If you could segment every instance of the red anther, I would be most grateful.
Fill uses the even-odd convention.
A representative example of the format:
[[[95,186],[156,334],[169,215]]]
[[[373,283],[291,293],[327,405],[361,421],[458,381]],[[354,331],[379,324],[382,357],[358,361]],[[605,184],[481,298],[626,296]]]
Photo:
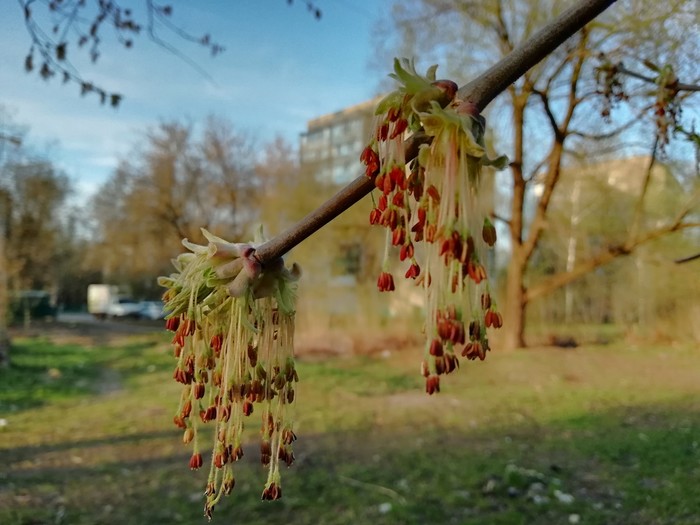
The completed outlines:
[[[195,399],[201,399],[204,397],[204,393],[205,387],[204,383],[195,383],[192,387],[192,395],[193,393]]]
[[[437,228],[435,224],[427,224],[425,228],[424,234],[426,242],[432,243],[435,241],[437,234]]]
[[[470,260],[467,266],[467,272],[470,278],[477,284],[486,279],[486,271],[484,267],[480,263]]]
[[[503,324],[503,320],[502,316],[500,312],[494,311],[492,309],[492,327],[495,328],[501,328]]]
[[[380,169],[380,165],[378,163],[376,164],[368,164],[365,170],[365,174],[367,177],[371,179],[376,177],[379,173]]]
[[[166,329],[173,332],[177,331],[180,322],[180,318],[181,317],[177,316],[176,317],[172,317],[166,320]]]
[[[381,272],[378,278],[377,285],[379,291],[394,291],[395,287],[393,277],[390,273],[386,272]]]
[[[377,128],[376,135],[376,140],[378,141],[382,141],[382,142],[387,140],[389,132],[389,124],[387,121]]]
[[[213,349],[217,356],[219,355],[223,344],[223,336],[220,334],[219,334],[212,336],[212,337],[210,341],[210,347]]]
[[[394,183],[398,185],[400,181],[405,180],[405,169],[400,166],[395,164],[389,171],[389,175]]]
[[[385,174],[383,178],[383,186],[379,189],[382,189],[383,193],[387,195],[389,194],[395,189],[396,185],[395,181],[392,178],[389,174]]]
[[[493,224],[486,218],[482,229],[482,237],[485,242],[490,246],[494,246],[497,239],[497,235],[496,230]]]
[[[383,190],[384,184],[384,180],[387,176],[383,173],[382,173],[378,175],[377,176],[374,180],[375,187],[380,190]]]
[[[382,194],[379,198],[378,204],[377,208],[381,211],[385,211],[387,209],[388,205],[388,199],[386,195]]]
[[[449,340],[451,332],[451,321],[444,319],[440,319],[437,324],[437,333],[441,340]]]
[[[478,355],[479,359],[483,361],[485,358],[485,350],[482,344],[478,341],[474,342],[474,346]]]
[[[441,202],[440,201],[440,196],[439,192],[435,186],[434,185],[430,185],[426,190],[426,192],[430,198],[431,198],[437,203]]]
[[[397,191],[392,199],[392,204],[397,207],[399,208],[403,208],[404,206],[404,193],[401,191]]]
[[[395,230],[398,224],[398,214],[396,210],[394,209],[389,209],[388,222],[387,226],[391,229]]]
[[[414,262],[409,268],[405,274],[405,278],[410,278],[414,279],[418,277],[420,274],[420,266],[416,263]]]
[[[282,497],[282,492],[281,487],[274,482],[273,482],[264,489],[261,500],[276,500]]]
[[[445,373],[448,374],[452,372],[459,367],[459,362],[457,357],[453,354],[446,354],[443,358],[445,362],[445,369],[446,367]]]
[[[181,328],[176,331],[176,332],[172,340],[172,344],[175,345],[182,347],[185,345],[185,340],[183,332]]]
[[[201,467],[203,463],[202,455],[199,453],[194,453],[191,457],[189,463],[190,469],[195,470],[201,468]]]
[[[205,423],[212,420],[216,419],[217,410],[216,407],[212,405],[205,410],[200,410],[199,415],[201,420]]]
[[[369,221],[371,225],[375,225],[379,224],[381,217],[381,211],[377,208],[373,208],[375,209],[372,209],[369,215]]]
[[[441,244],[439,251],[439,256],[446,255],[445,260],[448,261],[452,253],[452,246],[453,244],[451,239],[445,239]]]
[[[429,351],[430,355],[438,357],[443,355],[443,347],[441,341],[438,339],[432,339]]]
[[[391,122],[394,122],[400,118],[401,112],[400,107],[396,106],[391,106],[387,112],[387,120]]]
[[[488,310],[491,306],[491,298],[489,293],[482,293],[481,298],[481,306],[483,310]]]
[[[218,415],[219,421],[226,422],[228,422],[229,419],[231,414],[231,409],[230,405],[226,405],[224,406],[220,406],[218,410]]]
[[[394,139],[401,136],[408,126],[408,121],[405,119],[400,119],[395,122],[392,131],[388,139]]]
[[[464,344],[465,340],[465,332],[463,324],[461,321],[453,320],[450,324],[450,332],[448,338],[451,341],[455,344]]]
[[[398,227],[392,231],[392,245],[395,246],[403,245],[405,241],[405,229],[401,227]]]
[[[435,375],[431,375],[426,378],[426,391],[430,396],[434,393],[439,393],[440,389],[439,380],[439,376]]]
[[[193,335],[195,332],[196,328],[196,324],[194,320],[187,318],[184,320],[184,324],[183,331],[184,335]]]
[[[377,153],[372,147],[368,145],[363,150],[360,157],[361,162],[368,166],[374,164],[379,164],[379,158]]]
[[[180,418],[184,419],[190,416],[192,407],[192,403],[190,399],[188,399],[184,404],[180,414]]]
[[[366,165],[365,173],[367,177],[371,178],[375,176],[379,170],[380,164],[379,158],[377,152],[373,150],[371,146],[364,147],[364,149],[359,159]]]

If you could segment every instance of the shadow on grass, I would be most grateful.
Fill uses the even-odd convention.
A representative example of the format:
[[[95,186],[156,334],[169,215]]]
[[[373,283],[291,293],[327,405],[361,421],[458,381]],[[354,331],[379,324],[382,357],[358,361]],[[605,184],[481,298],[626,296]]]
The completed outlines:
[[[155,335],[152,339],[115,347],[89,347],[73,344],[55,345],[43,338],[27,339],[13,344],[11,365],[0,371],[0,413],[14,412],[37,407],[56,400],[67,399],[91,393],[107,393],[119,389],[122,381],[147,372],[167,369],[172,360],[168,355],[154,356],[154,348],[163,338]]]
[[[70,450],[78,450],[90,456],[90,449],[108,446],[129,445],[142,446],[144,442],[152,440],[176,440],[181,434],[174,430],[164,430],[156,432],[145,432],[105,437],[101,438],[66,441],[50,445],[41,445],[19,446],[2,450],[7,455],[2,464],[11,470],[26,460],[30,460],[42,454],[55,453]]]
[[[224,499],[215,513],[214,522],[257,524],[281,523],[300,524],[546,524],[563,523],[652,525],[657,524],[697,525],[700,514],[700,444],[700,406],[696,400],[681,400],[672,404],[625,407],[537,426],[528,424],[475,431],[457,427],[440,426],[439,420],[418,412],[396,428],[365,428],[341,434],[302,435],[296,447],[297,465],[283,473],[284,499],[271,503],[259,501],[265,475],[256,463],[257,444],[248,444],[245,458],[237,468],[237,485],[232,496]],[[187,468],[187,450],[179,447],[168,452],[164,445],[167,439],[157,433],[113,439],[114,446],[121,446],[119,458],[92,466],[42,466],[40,460],[29,473],[17,465],[6,472],[0,490],[0,522],[10,524],[68,523],[72,524],[207,523],[201,514],[201,494],[206,478],[206,469],[192,473]],[[41,453],[24,447],[8,450],[10,457]],[[74,447],[95,445],[89,441]]]

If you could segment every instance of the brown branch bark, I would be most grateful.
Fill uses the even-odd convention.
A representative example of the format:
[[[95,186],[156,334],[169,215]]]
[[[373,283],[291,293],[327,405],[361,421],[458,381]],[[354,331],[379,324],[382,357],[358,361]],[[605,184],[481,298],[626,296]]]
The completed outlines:
[[[634,215],[627,239],[624,244],[608,247],[605,251],[588,260],[583,262],[569,272],[565,272],[555,275],[541,283],[530,287],[525,293],[525,303],[555,290],[581,277],[619,257],[629,255],[640,245],[683,229],[699,227],[700,223],[682,222],[691,211],[695,198],[691,197],[680,209],[671,223],[663,227],[651,230],[641,237],[639,231],[644,210],[644,203],[652,173],[656,160],[656,155],[659,141],[657,137],[654,143],[650,160],[645,171],[645,176],[635,208]]]
[[[674,261],[677,264],[682,264],[696,260],[700,259],[700,253],[694,255],[681,258]]]
[[[587,0],[576,4],[559,15],[504,58],[477,78],[459,89],[457,97],[473,102],[481,111],[497,96],[560,45],[617,0]],[[316,210],[307,216],[298,223],[276,237],[258,247],[256,256],[262,265],[280,257],[368,194],[374,186],[373,182],[362,175],[356,179]]]
[[[617,66],[617,71],[621,74],[635,78],[656,85],[657,83],[655,79],[625,68],[621,64]],[[680,82],[676,84],[673,87],[679,91],[698,92],[700,91],[700,85],[681,83]]]
[[[567,137],[570,124],[579,101],[577,97],[577,92],[580,75],[585,57],[585,48],[587,41],[587,33],[584,31],[576,48],[578,57],[574,64],[571,76],[569,92],[567,99],[568,102],[566,112],[561,124],[557,124],[549,106],[547,94],[543,93],[542,100],[546,110],[551,116],[550,122],[554,136],[554,140],[548,161],[549,167],[542,194],[539,200],[533,221],[527,238],[523,245],[522,253],[526,262],[530,258],[535,249],[547,222],[547,212],[556,186],[561,174],[561,167],[564,143]]]
[[[582,263],[571,271],[558,274],[536,285],[529,287],[525,293],[525,302],[527,303],[535,299],[548,294],[608,263],[619,257],[630,255],[638,246],[672,233],[686,229],[700,227],[700,223],[693,223],[675,222],[669,225],[648,232],[631,243],[627,243],[622,246],[612,246],[598,255]]]

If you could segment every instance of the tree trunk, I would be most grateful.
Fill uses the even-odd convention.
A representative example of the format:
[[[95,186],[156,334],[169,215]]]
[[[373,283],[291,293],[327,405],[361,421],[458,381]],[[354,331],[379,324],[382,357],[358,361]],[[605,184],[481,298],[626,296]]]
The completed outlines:
[[[518,94],[512,85],[510,91],[513,107],[514,152],[511,164],[512,188],[513,192],[509,225],[511,252],[507,273],[504,311],[504,323],[502,328],[504,332],[503,349],[510,350],[524,347],[525,314],[526,298],[523,284],[528,261],[523,251],[523,227],[525,194],[526,186],[523,173],[525,109],[528,98]]]
[[[525,261],[514,253],[511,257],[507,272],[505,299],[504,321],[502,329],[504,332],[504,338],[502,342],[502,348],[505,350],[512,350],[525,347],[526,345],[524,337],[525,326],[526,300],[525,289],[523,285],[525,275],[526,265]]]

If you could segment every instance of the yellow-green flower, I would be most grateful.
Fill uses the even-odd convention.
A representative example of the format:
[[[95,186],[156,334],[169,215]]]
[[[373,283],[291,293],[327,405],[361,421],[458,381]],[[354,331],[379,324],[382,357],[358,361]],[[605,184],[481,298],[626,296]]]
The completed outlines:
[[[190,252],[180,255],[174,262],[176,272],[168,277],[161,277],[158,283],[167,288],[164,299],[167,312],[166,327],[174,331],[173,344],[177,363],[173,377],[184,385],[174,423],[184,429],[183,442],[192,444],[194,451],[190,464],[193,469],[202,466],[198,431],[200,424],[211,422],[215,427],[212,457],[206,491],[205,514],[209,517],[222,495],[230,493],[235,484],[234,465],[243,455],[242,441],[245,424],[254,412],[259,412],[262,423],[261,462],[270,469],[262,499],[276,499],[281,496],[280,462],[290,466],[294,459],[292,443],[295,439],[292,410],[295,398],[295,386],[298,379],[294,359],[294,312],[296,284],[300,272],[296,264],[288,270],[280,259],[263,268],[255,257],[254,244],[230,243],[203,230],[209,244],[201,246],[183,240]]]

